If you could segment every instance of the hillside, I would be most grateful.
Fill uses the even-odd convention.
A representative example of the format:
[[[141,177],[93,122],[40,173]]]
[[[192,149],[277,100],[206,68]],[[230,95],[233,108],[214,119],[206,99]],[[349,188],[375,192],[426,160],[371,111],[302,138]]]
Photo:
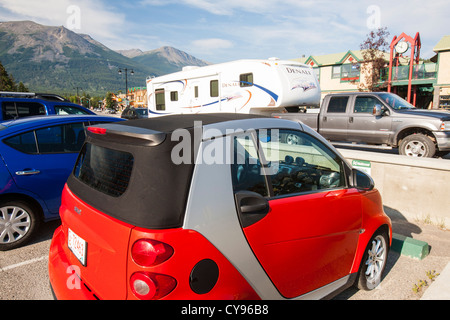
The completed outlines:
[[[103,95],[108,91],[116,92],[120,90],[125,91],[125,76],[117,74],[119,68],[133,69],[134,75],[128,75],[128,87],[139,86],[145,86],[147,76],[156,76],[180,70],[183,65],[187,65],[199,60],[187,54],[176,49],[167,47],[147,52],[141,52],[132,58],[112,50],[85,34],[78,34],[63,27],[44,26],[31,21],[21,21],[19,22],[0,22],[0,61],[17,82],[22,81],[31,91],[42,92],[50,92],[69,95],[75,93],[78,86],[84,92],[94,95]],[[159,52],[177,52],[182,58],[169,57]]]
[[[144,52],[138,49],[126,50],[128,51],[121,53],[141,64],[148,66],[152,66],[156,73],[160,75],[180,71],[183,66],[191,65],[192,66],[205,66],[210,64],[172,47],[165,46],[158,49]]]

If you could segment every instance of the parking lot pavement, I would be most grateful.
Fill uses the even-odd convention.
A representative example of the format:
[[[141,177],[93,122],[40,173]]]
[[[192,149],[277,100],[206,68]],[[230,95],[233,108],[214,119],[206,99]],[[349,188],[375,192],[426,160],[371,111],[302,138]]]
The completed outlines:
[[[42,225],[41,229],[33,240],[27,245],[10,251],[0,252],[0,300],[44,300],[53,299],[49,285],[47,266],[48,266],[48,254],[52,235],[54,231],[60,223],[60,221],[54,221]]]
[[[415,285],[419,286],[422,280],[433,286],[432,281],[428,278],[427,273],[441,273],[450,261],[450,230],[443,230],[434,225],[430,225],[420,221],[409,222],[404,220],[393,220],[393,232],[427,242],[430,247],[430,254],[421,260],[403,256],[392,250],[389,254],[384,278],[378,288],[368,292],[350,288],[337,296],[334,300],[420,300],[428,286],[421,286],[420,290],[416,293],[413,289]],[[53,299],[49,285],[47,266],[48,262],[48,252],[52,235],[60,221],[45,224],[37,238],[29,244],[21,248],[0,253],[0,300],[46,300]],[[439,286],[432,289],[438,293],[433,295],[433,299],[439,299]],[[435,278],[439,281],[439,275]]]
[[[441,273],[450,261],[450,230],[445,230],[435,225],[428,224],[423,221],[415,221],[397,220],[393,219],[393,232],[408,237],[426,242],[429,246],[429,255],[421,260],[401,255],[397,252],[391,250],[389,254],[384,278],[378,288],[370,292],[350,288],[339,295],[334,299],[341,300],[419,300],[430,286],[434,285],[433,280],[428,277],[428,273],[431,278],[438,280],[439,276],[433,277],[433,276]],[[444,291],[441,298],[434,295],[435,299],[445,299]],[[422,285],[422,281],[426,281],[428,285]],[[417,285],[417,292],[414,290]]]

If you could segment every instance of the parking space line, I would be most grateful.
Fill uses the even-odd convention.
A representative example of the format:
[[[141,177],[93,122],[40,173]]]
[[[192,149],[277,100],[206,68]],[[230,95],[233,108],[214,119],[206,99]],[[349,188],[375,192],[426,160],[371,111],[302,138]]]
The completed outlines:
[[[30,264],[48,259],[48,255],[32,259],[15,264],[4,267],[0,267],[0,272],[7,271],[13,269]]]

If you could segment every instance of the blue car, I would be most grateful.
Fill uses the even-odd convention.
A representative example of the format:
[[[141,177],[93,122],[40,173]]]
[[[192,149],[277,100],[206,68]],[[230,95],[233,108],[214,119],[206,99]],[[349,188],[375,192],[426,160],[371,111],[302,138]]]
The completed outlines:
[[[31,116],[46,115],[62,115],[85,114],[95,114],[94,112],[79,105],[71,102],[60,96],[52,94],[5,92],[0,92],[0,122],[10,120]]]
[[[73,168],[79,152],[85,140],[85,131],[88,126],[102,123],[126,121],[117,117],[92,115],[81,115],[59,116],[46,116],[28,117],[0,123],[0,251],[16,248],[22,245],[30,239],[41,223],[59,218],[60,199],[64,185]]]

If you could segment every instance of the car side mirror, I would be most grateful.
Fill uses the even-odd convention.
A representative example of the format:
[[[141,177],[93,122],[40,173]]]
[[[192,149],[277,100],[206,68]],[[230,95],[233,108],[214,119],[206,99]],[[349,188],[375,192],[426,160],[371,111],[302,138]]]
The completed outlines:
[[[381,105],[377,104],[376,104],[373,109],[373,115],[377,117],[382,116],[382,109]]]
[[[351,179],[353,187],[360,190],[365,191],[369,191],[373,189],[374,189],[375,185],[373,180],[369,175],[364,172],[357,169],[352,169]]]

